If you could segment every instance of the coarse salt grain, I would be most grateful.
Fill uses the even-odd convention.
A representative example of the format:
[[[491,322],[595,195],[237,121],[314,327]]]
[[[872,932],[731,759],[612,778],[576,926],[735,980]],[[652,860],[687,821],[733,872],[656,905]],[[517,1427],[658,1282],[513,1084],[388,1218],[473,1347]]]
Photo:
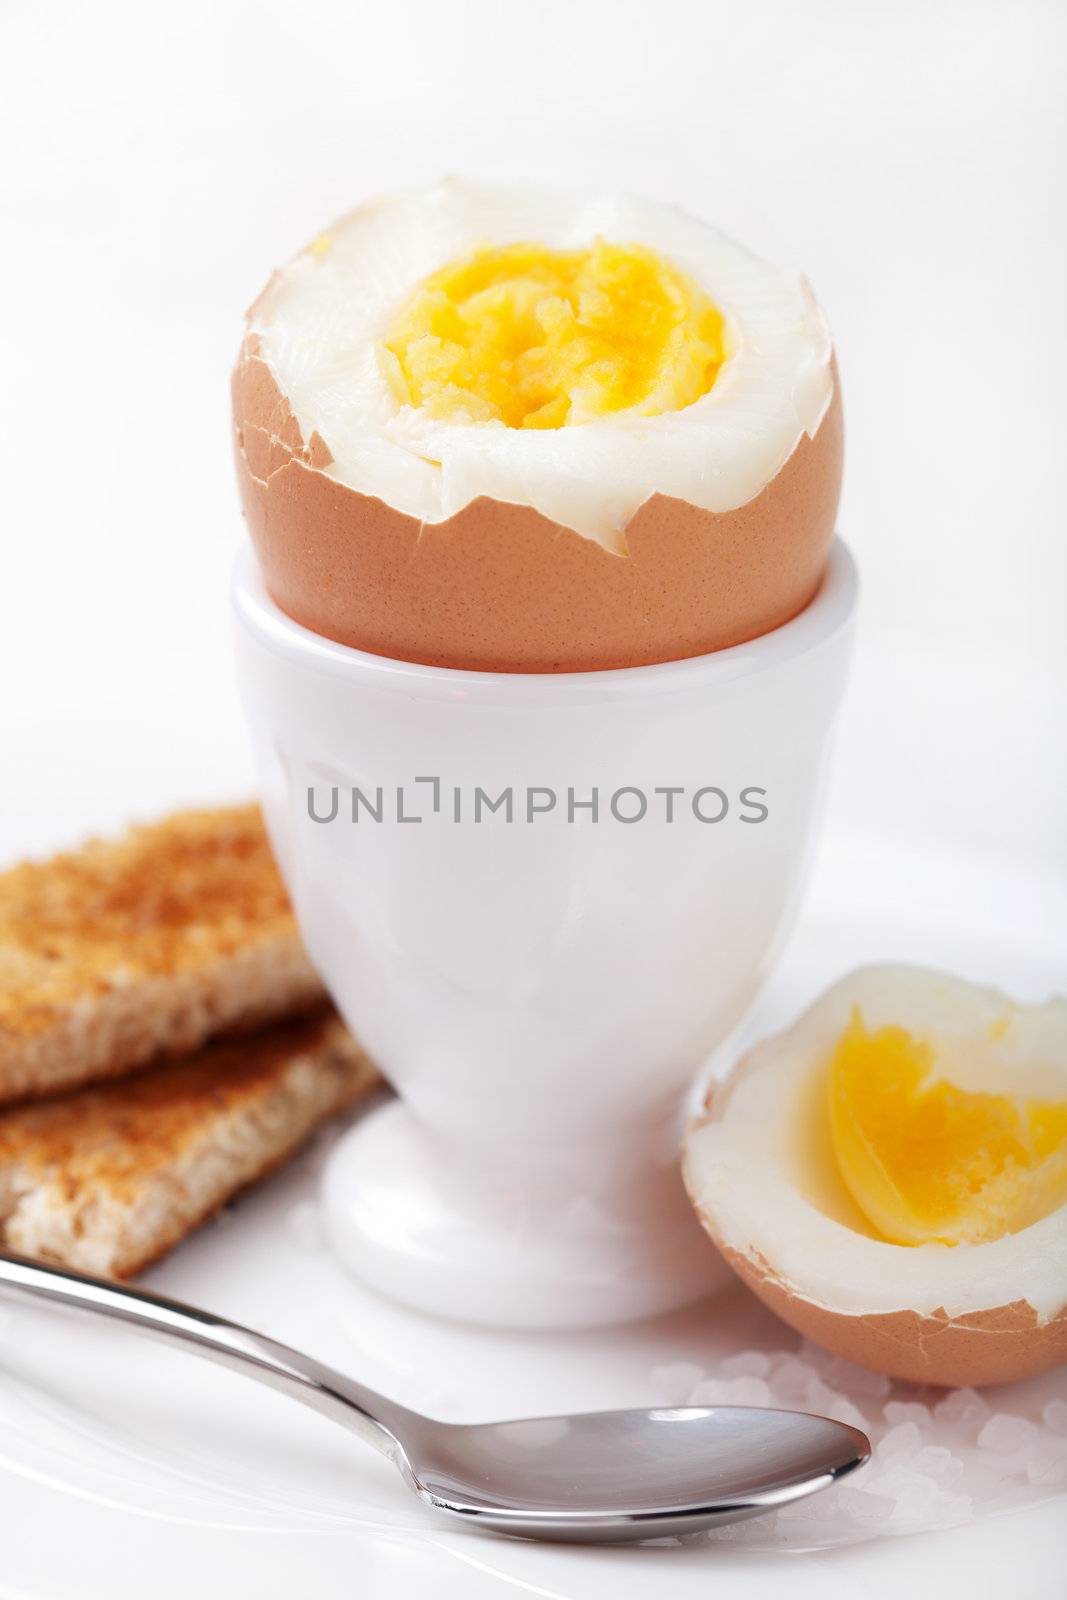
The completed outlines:
[[[1007,1413],[996,1413],[984,1424],[977,1441],[979,1448],[995,1454],[1012,1455],[1036,1441],[1039,1431],[1034,1423],[1027,1418]]]
[[[818,1376],[813,1367],[794,1358],[789,1358],[776,1367],[771,1377],[771,1390],[776,1400],[787,1406],[797,1406],[803,1408]]]
[[[852,1486],[843,1486],[838,1492],[837,1500],[840,1510],[859,1526],[870,1529],[888,1526],[895,1509],[894,1496]]]
[[[1027,1481],[1033,1486],[1047,1488],[1067,1487],[1067,1450],[1058,1442],[1042,1448],[1028,1459],[1026,1466]]]
[[[921,1432],[915,1422],[907,1421],[890,1428],[878,1444],[877,1448],[880,1455],[886,1458],[896,1455],[918,1452],[924,1442]]]
[[[905,1422],[913,1422],[921,1428],[930,1427],[932,1420],[931,1413],[928,1407],[920,1402],[894,1401],[887,1402],[883,1408],[883,1416],[890,1426]]]
[[[828,1383],[851,1397],[868,1398],[875,1400],[883,1398],[891,1392],[891,1381],[882,1374],[871,1372],[835,1355],[823,1366],[823,1376]]]
[[[1057,1398],[1048,1402],[1043,1408],[1042,1415],[1045,1426],[1054,1433],[1067,1435],[1067,1400]]]
[[[955,1527],[1030,1498],[1046,1498],[1067,1489],[1067,1400],[1047,1400],[1039,1424],[1006,1410],[994,1414],[987,1400],[972,1388],[949,1391],[932,1405],[923,1402],[928,1391],[882,1379],[804,1343],[798,1350],[740,1351],[708,1370],[684,1363],[655,1370],[661,1386],[664,1374],[686,1379],[686,1395],[696,1404],[766,1404],[822,1413],[858,1427],[872,1439],[870,1462],[847,1481],[781,1507],[776,1513],[734,1524],[700,1537],[745,1547],[771,1549],[829,1549],[880,1536],[899,1536]]]
[[[685,1404],[692,1388],[705,1376],[704,1369],[695,1363],[687,1362],[673,1362],[656,1367],[651,1374],[650,1381],[657,1403],[669,1406],[679,1406]]]
[[[744,1406],[767,1407],[770,1403],[770,1391],[766,1382],[756,1376],[724,1379],[705,1379],[694,1387],[688,1397],[688,1404],[700,1406]]]
[[[951,1391],[940,1401],[935,1404],[933,1411],[936,1420],[953,1426],[979,1428],[991,1414],[991,1407],[974,1388],[959,1388]]]
[[[760,1351],[745,1351],[725,1359],[721,1364],[720,1370],[725,1377],[747,1377],[766,1378],[771,1369],[771,1358],[767,1353]]]
[[[944,1446],[934,1445],[926,1445],[918,1453],[914,1460],[916,1470],[926,1473],[943,1485],[957,1481],[964,1472],[964,1464],[962,1459]]]

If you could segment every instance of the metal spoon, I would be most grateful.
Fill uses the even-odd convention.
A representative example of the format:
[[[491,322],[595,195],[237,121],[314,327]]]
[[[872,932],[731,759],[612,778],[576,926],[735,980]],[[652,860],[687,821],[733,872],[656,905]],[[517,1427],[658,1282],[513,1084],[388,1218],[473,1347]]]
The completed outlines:
[[[579,1542],[613,1542],[690,1533],[766,1512],[825,1487],[869,1458],[869,1440],[854,1428],[820,1417],[774,1409],[706,1407],[614,1411],[470,1425],[445,1423],[424,1417],[277,1341],[197,1308],[66,1270],[0,1253],[0,1296],[57,1305],[113,1318],[261,1380],[349,1428],[395,1462],[408,1486],[432,1509],[475,1526],[522,1537]]]

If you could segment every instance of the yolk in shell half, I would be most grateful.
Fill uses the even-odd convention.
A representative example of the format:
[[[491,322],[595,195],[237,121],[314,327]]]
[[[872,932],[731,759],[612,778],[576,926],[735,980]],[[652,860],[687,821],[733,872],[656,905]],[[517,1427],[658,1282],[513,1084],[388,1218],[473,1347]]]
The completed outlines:
[[[883,1239],[908,1246],[934,1241],[952,1245],[993,1240],[1040,1220],[1067,1198],[1067,1103],[968,1090],[940,1075],[932,1047],[897,1025],[868,1030],[857,1008],[837,1044],[828,1071],[828,1103],[832,1143],[841,1176],[861,1211]]]

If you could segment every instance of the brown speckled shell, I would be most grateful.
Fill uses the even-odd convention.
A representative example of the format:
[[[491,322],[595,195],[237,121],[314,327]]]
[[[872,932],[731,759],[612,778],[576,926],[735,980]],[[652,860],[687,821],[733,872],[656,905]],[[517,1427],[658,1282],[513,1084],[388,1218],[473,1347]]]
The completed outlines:
[[[943,1310],[928,1315],[904,1308],[888,1313],[857,1315],[812,1302],[775,1271],[773,1264],[758,1252],[746,1253],[724,1243],[715,1220],[702,1203],[686,1155],[682,1170],[688,1194],[700,1221],[727,1263],[759,1298],[788,1325],[818,1345],[862,1367],[906,1381],[948,1387],[992,1385],[1038,1375],[1067,1360],[1067,1304],[1053,1317],[1043,1323],[1029,1302],[1018,1300],[951,1319]],[[703,1114],[695,1120],[692,1130],[723,1115],[732,1091],[753,1064],[754,1052],[747,1053],[724,1082],[709,1093]]]
[[[615,668],[685,658],[740,643],[778,627],[807,606],[821,580],[834,530],[842,470],[843,426],[836,371],[832,403],[813,440],[804,436],[777,475],[755,499],[730,513],[714,514],[657,494],[638,510],[626,529],[627,554],[618,555],[527,507],[481,498],[444,523],[424,525],[378,500],[342,486],[323,471],[331,456],[317,434],[305,441],[259,350],[257,336],[247,337],[232,380],[238,480],[246,518],[268,590],[277,604],[295,620],[326,637],[381,655],[433,665],[483,670],[542,672]]]
[[[794,1329],[822,1347],[862,1367],[916,1383],[953,1387],[990,1385],[1035,1376],[1067,1360],[1067,1309],[1043,1324],[1029,1304],[1021,1300],[951,1320],[943,1311],[928,1316],[906,1310],[885,1314],[858,1316],[841,1313],[804,1299],[776,1276],[769,1264],[720,1245],[724,1258],[766,1305]],[[715,1236],[709,1220],[698,1207],[698,1216]]]

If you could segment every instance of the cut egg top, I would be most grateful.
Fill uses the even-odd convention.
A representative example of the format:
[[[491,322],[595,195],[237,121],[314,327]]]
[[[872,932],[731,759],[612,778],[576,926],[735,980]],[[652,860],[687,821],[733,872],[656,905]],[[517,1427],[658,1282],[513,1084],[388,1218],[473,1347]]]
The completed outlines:
[[[775,478],[805,435],[814,437],[830,405],[834,389],[829,328],[804,279],[763,262],[714,228],[670,206],[626,197],[573,198],[534,188],[449,182],[368,202],[344,217],[275,275],[250,312],[249,330],[305,441],[321,440],[320,469],[341,484],[428,525],[444,522],[481,497],[531,508],[615,552],[635,511],[657,493],[718,514],[752,501]]]
[[[738,1271],[773,1309],[806,1335],[860,1364],[917,1381],[952,1384],[1006,1381],[1048,1368],[1067,1357],[1067,999],[1028,1006],[949,975],[902,965],[864,968],[837,983],[789,1029],[757,1046],[709,1099],[708,1110],[688,1134],[684,1168],[691,1197],[710,1233]]]

